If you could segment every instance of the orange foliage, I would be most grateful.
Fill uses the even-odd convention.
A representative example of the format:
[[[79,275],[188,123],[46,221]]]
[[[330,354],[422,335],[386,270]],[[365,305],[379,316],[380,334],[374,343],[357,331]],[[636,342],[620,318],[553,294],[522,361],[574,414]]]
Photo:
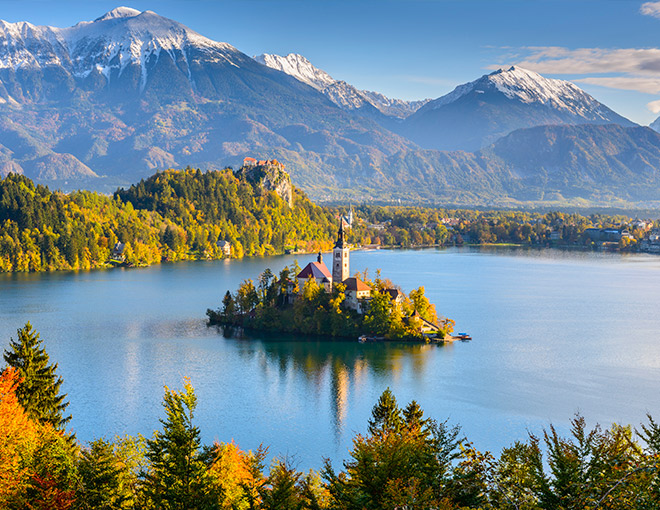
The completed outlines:
[[[42,461],[41,457],[49,458],[50,452],[41,451],[45,446],[47,450],[53,442],[67,444],[62,434],[49,425],[44,425],[30,419],[18,401],[15,390],[21,381],[18,371],[10,366],[0,373],[0,508],[20,507],[55,510],[67,510],[73,503],[73,491],[60,488],[51,473],[39,473],[39,465]]]
[[[18,401],[16,394],[16,389],[21,380],[16,369],[11,367],[4,370],[0,375],[0,508],[8,507],[8,503],[14,501],[24,489],[31,474],[21,461],[25,453],[33,451],[39,439],[39,425],[30,420]]]
[[[263,475],[254,469],[255,461],[255,455],[250,452],[245,452],[239,449],[235,442],[229,443],[215,443],[216,458],[210,470],[211,475],[217,485],[221,488],[223,496],[223,503],[221,508],[229,510],[234,509],[245,509],[250,508],[249,502],[259,500],[257,488],[265,483]]]

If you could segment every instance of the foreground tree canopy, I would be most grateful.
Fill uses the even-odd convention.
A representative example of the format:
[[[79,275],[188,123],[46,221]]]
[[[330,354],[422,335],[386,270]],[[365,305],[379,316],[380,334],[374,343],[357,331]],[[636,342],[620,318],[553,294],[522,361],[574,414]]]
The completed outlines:
[[[57,510],[80,509],[167,509],[190,510],[223,509],[313,510],[470,509],[544,510],[623,509],[647,510],[660,508],[660,426],[650,415],[640,429],[615,425],[608,429],[589,428],[583,416],[574,417],[569,435],[563,437],[552,425],[539,437],[531,435],[502,450],[499,456],[478,450],[462,435],[459,427],[428,418],[415,400],[401,408],[391,390],[385,390],[374,407],[364,433],[356,435],[348,458],[339,469],[326,459],[320,472],[298,472],[286,458],[274,458],[266,470],[267,447],[244,453],[234,442],[203,445],[193,419],[198,398],[187,380],[182,391],[165,388],[161,426],[150,438],[126,436],[112,440],[98,439],[85,446],[78,445],[56,424],[42,418],[53,402],[32,396],[30,382],[12,365],[0,372],[0,508]],[[37,336],[27,324],[22,330],[24,342],[42,357],[46,354],[34,340]],[[27,406],[38,407],[27,413]]]

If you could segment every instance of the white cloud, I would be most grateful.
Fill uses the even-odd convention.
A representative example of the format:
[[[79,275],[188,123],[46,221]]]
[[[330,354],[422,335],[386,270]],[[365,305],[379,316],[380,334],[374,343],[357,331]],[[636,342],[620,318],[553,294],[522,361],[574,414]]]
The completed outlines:
[[[589,77],[573,80],[577,82],[617,89],[630,90],[652,94],[660,94],[660,78],[636,77],[618,76],[620,77]]]
[[[655,114],[656,114],[660,113],[660,100],[656,100],[656,101],[649,102],[647,105],[648,110]]]
[[[529,47],[520,49],[517,55],[504,55],[508,64],[514,64],[544,74],[556,75],[567,74],[581,76],[576,81],[618,89],[633,90],[650,94],[660,94],[660,48],[622,48],[618,49],[598,48],[588,48],[570,49],[563,47]],[[492,69],[499,69],[502,65],[492,65]],[[660,1],[658,7],[660,14]]]
[[[660,2],[645,2],[640,8],[640,12],[645,15],[648,15],[653,17],[660,18]]]
[[[541,73],[556,74],[596,74],[615,73],[660,74],[660,48],[654,48],[638,49],[634,48],[622,49],[582,48],[573,50],[561,47],[530,47],[524,49],[526,54],[515,64]]]

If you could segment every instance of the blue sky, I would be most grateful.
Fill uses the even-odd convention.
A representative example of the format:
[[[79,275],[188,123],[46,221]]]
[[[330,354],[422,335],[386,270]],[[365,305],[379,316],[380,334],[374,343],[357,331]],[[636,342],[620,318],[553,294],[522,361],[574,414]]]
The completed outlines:
[[[620,0],[380,0],[371,2],[334,0],[142,0],[117,2],[101,0],[0,0],[0,18],[10,22],[25,21],[40,25],[69,26],[81,20],[91,20],[120,5],[153,11],[182,23],[210,38],[230,43],[247,54],[296,52],[304,55],[316,66],[358,87],[405,99],[435,98],[502,65],[518,64],[549,77],[571,80],[616,111],[636,122],[647,124],[660,115],[660,2]]]

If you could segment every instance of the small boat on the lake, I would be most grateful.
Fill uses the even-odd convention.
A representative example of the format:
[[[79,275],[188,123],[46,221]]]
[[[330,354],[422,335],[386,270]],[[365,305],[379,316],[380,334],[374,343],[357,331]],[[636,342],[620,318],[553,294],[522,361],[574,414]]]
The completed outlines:
[[[472,340],[472,337],[466,333],[465,332],[461,332],[456,335],[455,334],[455,338],[459,340],[467,341]]]
[[[358,342],[360,343],[375,342],[384,341],[385,337],[372,336],[364,335],[360,335],[362,336],[358,337]]]

